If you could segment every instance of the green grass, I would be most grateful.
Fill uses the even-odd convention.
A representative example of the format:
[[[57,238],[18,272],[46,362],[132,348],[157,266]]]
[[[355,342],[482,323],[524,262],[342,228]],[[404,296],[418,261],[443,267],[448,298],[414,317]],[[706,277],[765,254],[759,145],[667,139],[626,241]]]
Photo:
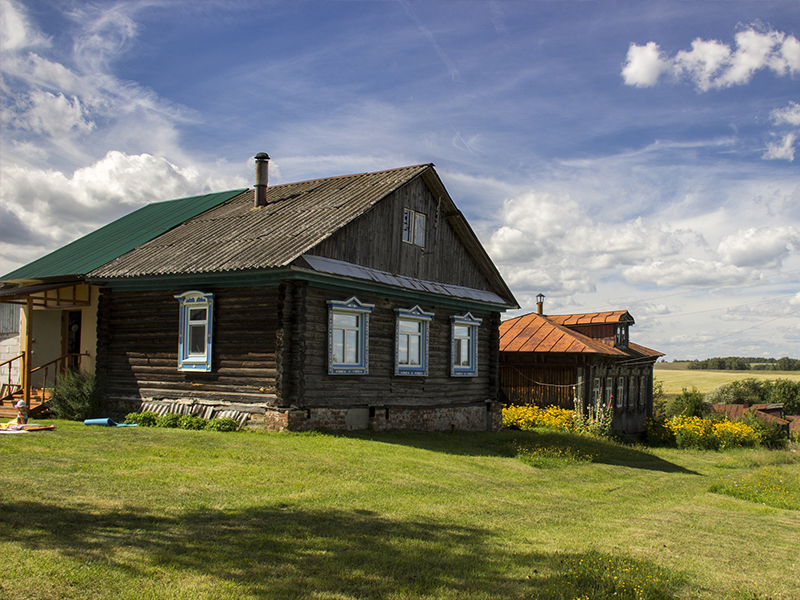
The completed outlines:
[[[0,597],[48,599],[152,598],[471,599],[536,598],[554,600],[631,598],[636,600],[741,598],[742,591],[784,600],[800,598],[800,582],[787,575],[796,571],[800,512],[772,506],[761,497],[740,498],[710,491],[729,475],[740,482],[772,470],[797,479],[800,469],[797,451],[740,450],[722,453],[640,448],[557,432],[322,434],[223,433],[151,428],[95,428],[58,420],[56,431],[0,437],[0,554],[3,558]],[[788,497],[797,501],[798,490],[789,486]]]
[[[657,363],[654,368],[654,378],[663,382],[665,395],[673,395],[681,393],[683,388],[690,389],[695,386],[703,395],[722,385],[733,381],[751,378],[761,380],[788,379],[794,381],[800,381],[800,372],[796,371],[738,371],[716,370],[690,370],[686,368],[686,363]]]

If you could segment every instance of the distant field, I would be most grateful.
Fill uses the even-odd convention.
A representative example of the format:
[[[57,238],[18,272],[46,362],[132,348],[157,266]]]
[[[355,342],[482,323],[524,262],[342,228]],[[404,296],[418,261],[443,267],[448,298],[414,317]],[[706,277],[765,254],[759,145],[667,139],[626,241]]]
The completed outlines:
[[[796,371],[737,371],[715,370],[689,370],[686,363],[656,363],[654,378],[663,382],[664,392],[668,394],[678,394],[685,388],[690,389],[695,386],[701,393],[707,393],[724,384],[737,380],[752,378],[760,380],[781,379],[788,379],[794,381],[800,381],[800,372]]]

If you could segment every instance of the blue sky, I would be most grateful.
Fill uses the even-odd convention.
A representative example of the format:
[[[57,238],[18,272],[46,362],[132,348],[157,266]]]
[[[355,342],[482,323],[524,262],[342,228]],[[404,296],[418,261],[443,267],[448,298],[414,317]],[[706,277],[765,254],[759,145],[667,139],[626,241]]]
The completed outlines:
[[[7,272],[148,202],[251,185],[255,153],[270,153],[270,182],[276,183],[432,162],[526,311],[535,309],[535,294],[545,293],[545,313],[627,309],[637,321],[631,340],[665,352],[667,360],[731,355],[800,357],[800,2],[677,2],[373,1],[27,2],[0,0],[0,272]]]

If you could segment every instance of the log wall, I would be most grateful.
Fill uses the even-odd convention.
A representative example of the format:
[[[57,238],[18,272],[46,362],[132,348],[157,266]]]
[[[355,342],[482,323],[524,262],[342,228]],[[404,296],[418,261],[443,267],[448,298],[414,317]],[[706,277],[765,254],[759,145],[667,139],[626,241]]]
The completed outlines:
[[[111,399],[189,398],[245,404],[276,403],[278,364],[276,360],[278,317],[278,290],[274,288],[243,288],[239,289],[202,289],[215,294],[212,359],[212,373],[187,373],[178,371],[178,347],[179,305],[173,296],[187,290],[176,290],[149,292],[119,292],[103,289],[98,308],[98,354],[97,371],[103,380],[107,397]]]
[[[450,315],[464,313],[431,305],[420,305],[423,310],[436,312],[429,326],[429,376],[394,376],[395,308],[413,308],[413,302],[403,304],[365,295],[356,295],[360,301],[376,305],[369,321],[369,373],[365,375],[328,375],[327,370],[327,328],[328,300],[346,300],[350,296],[316,287],[308,287],[306,300],[305,349],[302,407],[409,406],[445,406],[497,400],[497,352],[496,326],[500,315],[496,313],[472,313],[483,321],[478,330],[478,377],[450,377]]]

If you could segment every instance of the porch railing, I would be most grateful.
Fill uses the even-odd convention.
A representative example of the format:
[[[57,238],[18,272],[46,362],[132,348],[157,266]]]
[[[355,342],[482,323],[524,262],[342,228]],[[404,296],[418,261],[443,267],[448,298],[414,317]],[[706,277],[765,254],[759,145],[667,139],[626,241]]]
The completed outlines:
[[[32,380],[34,374],[40,371],[43,371],[41,387],[41,399],[43,405],[47,400],[46,392],[48,385],[48,378],[52,367],[52,388],[58,383],[58,377],[64,373],[69,369],[80,368],[81,358],[85,354],[73,353],[68,353],[57,358],[43,365],[31,369],[30,373]]]
[[[12,396],[17,391],[21,390],[21,385],[18,383],[12,383],[12,365],[15,361],[19,361],[18,370],[18,381],[24,371],[25,365],[25,354],[23,353],[0,363],[0,371],[5,366],[7,370],[6,377],[7,381],[3,382],[0,388],[0,402]]]

